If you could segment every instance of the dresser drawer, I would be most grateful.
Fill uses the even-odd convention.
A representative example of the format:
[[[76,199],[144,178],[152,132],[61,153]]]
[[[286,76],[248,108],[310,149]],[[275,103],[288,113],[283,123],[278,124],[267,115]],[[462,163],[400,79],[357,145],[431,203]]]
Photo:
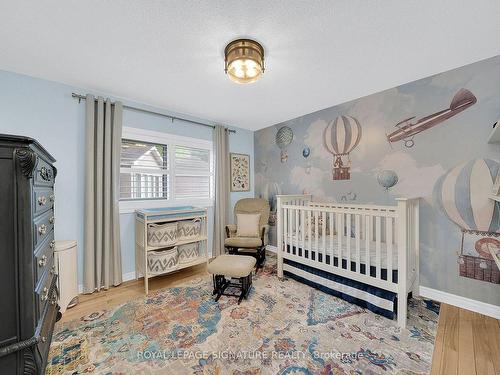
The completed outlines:
[[[48,211],[34,219],[34,227],[35,239],[34,243],[35,247],[43,241],[51,232],[54,227],[55,218],[53,209],[48,210]]]
[[[46,363],[49,349],[51,341],[54,324],[56,320],[56,316],[58,311],[57,298],[56,277],[54,277],[53,282],[50,289],[50,297],[47,306],[46,310],[41,312],[41,318],[39,321],[37,329],[37,334],[38,340],[37,349],[42,361],[42,367],[44,370]]]
[[[37,165],[34,172],[34,182],[35,186],[53,186],[55,179],[54,170],[51,164],[47,163],[44,159],[38,158]]]
[[[55,198],[53,188],[35,187],[33,191],[34,196],[33,203],[33,210],[35,215],[40,214],[48,210],[54,206],[54,202]]]
[[[51,272],[45,272],[42,276],[42,278],[40,282],[37,286],[35,290],[36,299],[38,307],[38,312],[37,316],[42,316],[45,307],[49,301],[50,297],[51,290],[51,286],[54,276]]]
[[[55,244],[54,235],[53,231],[51,231],[34,254],[35,258],[35,279],[36,281],[35,286],[39,284],[41,279],[45,272],[55,273],[54,262],[54,250]]]

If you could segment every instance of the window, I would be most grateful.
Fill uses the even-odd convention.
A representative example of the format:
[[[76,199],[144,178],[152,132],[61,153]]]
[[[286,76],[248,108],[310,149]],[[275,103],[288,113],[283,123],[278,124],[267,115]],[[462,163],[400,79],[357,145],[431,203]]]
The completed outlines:
[[[212,146],[212,142],[208,141],[131,128],[123,128],[123,135],[121,153],[120,186],[120,196],[121,204],[131,209],[141,207],[151,207],[161,205],[157,200],[162,200],[166,205],[179,203],[183,204],[203,201],[206,205],[213,197],[213,171],[214,167]],[[141,200],[140,204],[134,203]]]
[[[120,190],[120,199],[157,199],[159,198],[168,199],[169,193],[168,146],[123,139],[121,149]]]

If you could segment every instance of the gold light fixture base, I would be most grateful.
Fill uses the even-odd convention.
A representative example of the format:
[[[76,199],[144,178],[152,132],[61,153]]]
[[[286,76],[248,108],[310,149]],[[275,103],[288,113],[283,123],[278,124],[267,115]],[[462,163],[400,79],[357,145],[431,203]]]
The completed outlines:
[[[242,84],[255,82],[261,77],[265,70],[264,61],[264,50],[261,44],[251,39],[237,39],[228,44],[225,49],[225,71],[231,80],[237,83]]]

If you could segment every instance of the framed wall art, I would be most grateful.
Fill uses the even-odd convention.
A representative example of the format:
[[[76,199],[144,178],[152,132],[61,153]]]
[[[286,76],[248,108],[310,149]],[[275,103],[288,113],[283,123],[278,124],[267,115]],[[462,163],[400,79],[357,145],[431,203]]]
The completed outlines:
[[[230,155],[230,168],[231,172],[230,174],[231,192],[250,191],[250,156],[246,154],[232,153]]]

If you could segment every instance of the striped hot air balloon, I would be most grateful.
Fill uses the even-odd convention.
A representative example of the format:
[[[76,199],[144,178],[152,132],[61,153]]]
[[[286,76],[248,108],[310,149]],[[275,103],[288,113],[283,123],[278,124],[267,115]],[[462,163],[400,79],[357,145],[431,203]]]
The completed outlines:
[[[440,178],[436,184],[434,193],[437,201],[442,210],[450,220],[466,232],[500,233],[500,212],[499,205],[489,198],[491,194],[494,181],[500,169],[500,165],[499,161],[490,159],[476,159],[461,164],[451,169]]]
[[[338,116],[335,120],[331,121],[325,129],[323,134],[324,140],[324,145],[328,151],[334,155],[333,168],[333,180],[343,180],[350,179],[350,166],[345,166],[342,157],[346,156],[349,161],[349,154],[360,142],[362,134],[362,129],[360,123],[356,118],[349,116]]]
[[[280,149],[281,151],[280,155],[282,164],[288,160],[287,148],[288,144],[289,146],[293,140],[294,136],[293,132],[291,128],[287,126],[282,126],[278,131],[276,135],[275,141],[277,145]]]

